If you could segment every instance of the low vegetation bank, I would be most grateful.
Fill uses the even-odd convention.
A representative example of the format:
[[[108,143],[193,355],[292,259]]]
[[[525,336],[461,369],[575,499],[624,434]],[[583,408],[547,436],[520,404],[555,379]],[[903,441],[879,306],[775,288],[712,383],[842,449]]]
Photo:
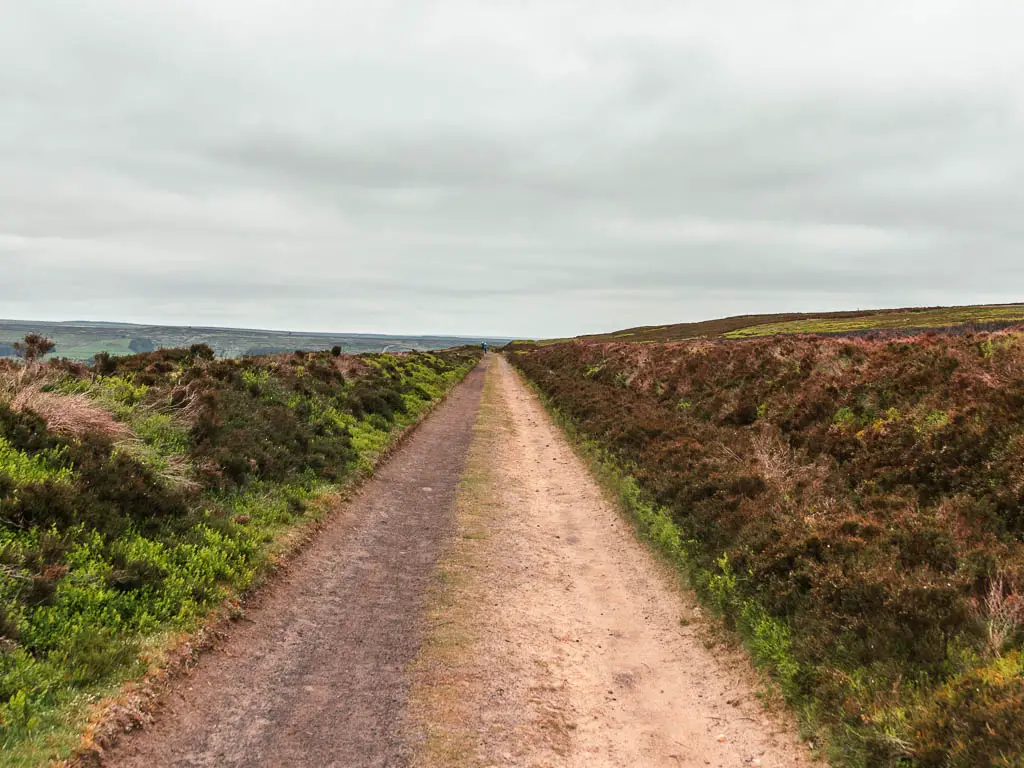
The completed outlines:
[[[624,476],[623,496],[656,541],[685,566],[698,593],[741,634],[756,661],[772,671],[788,699],[824,737],[834,764],[854,766],[1024,766],[1024,335],[1019,330],[954,336],[927,334],[901,339],[782,337],[753,341],[656,345],[569,343],[513,353],[508,356],[549,399],[581,439],[597,447]]]
[[[713,340],[764,337],[787,334],[847,335],[861,334],[911,335],[930,330],[948,333],[967,333],[1005,329],[1024,322],[1024,304],[1010,304],[847,311],[815,313],[791,313],[736,316],[697,322],[631,328],[607,333],[576,337],[589,343],[621,342],[638,343],[665,343],[700,339]],[[533,347],[567,342],[574,339],[549,339],[537,341],[515,341],[508,346],[512,350],[527,350]]]
[[[395,435],[436,402],[479,361],[480,351],[466,348],[431,353],[340,355],[339,351],[217,361],[206,345],[116,358],[100,355],[93,367],[64,362],[39,363],[45,350],[36,338],[24,365],[0,360],[0,747],[5,765],[32,765],[68,751],[75,742],[82,712],[92,697],[142,670],[161,633],[191,629],[223,598],[246,588],[271,559],[276,540],[293,524],[317,513],[310,503],[370,469]]]

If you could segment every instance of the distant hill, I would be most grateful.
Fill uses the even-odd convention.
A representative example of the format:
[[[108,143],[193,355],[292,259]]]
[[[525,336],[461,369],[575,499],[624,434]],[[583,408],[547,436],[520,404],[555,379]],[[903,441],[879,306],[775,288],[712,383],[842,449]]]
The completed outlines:
[[[69,322],[0,320],[0,357],[11,356],[13,343],[29,333],[40,333],[52,339],[57,345],[52,356],[89,362],[99,351],[121,356],[161,348],[185,347],[201,343],[208,344],[220,357],[240,357],[245,355],[266,354],[325,349],[338,345],[347,353],[443,349],[484,342],[497,346],[507,343],[510,339],[477,337],[394,335],[336,333],[332,334],[249,329],[166,326],[84,321]]]
[[[791,313],[736,316],[700,322],[637,327],[603,334],[584,335],[573,339],[553,339],[537,341],[517,341],[508,346],[513,349],[525,346],[554,344],[578,339],[590,342],[669,342],[700,338],[717,339],[740,339],[786,334],[814,334],[835,335],[856,334],[880,331],[906,331],[932,329],[953,329],[971,327],[991,329],[1024,323],[1024,304],[1007,304],[952,307],[910,308],[814,313]]]

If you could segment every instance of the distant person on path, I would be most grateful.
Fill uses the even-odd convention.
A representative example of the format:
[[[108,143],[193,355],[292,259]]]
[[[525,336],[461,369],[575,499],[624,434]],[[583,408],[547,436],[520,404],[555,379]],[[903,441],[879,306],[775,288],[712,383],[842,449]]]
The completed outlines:
[[[488,352],[488,344],[487,342],[483,342],[481,346],[484,353]]]

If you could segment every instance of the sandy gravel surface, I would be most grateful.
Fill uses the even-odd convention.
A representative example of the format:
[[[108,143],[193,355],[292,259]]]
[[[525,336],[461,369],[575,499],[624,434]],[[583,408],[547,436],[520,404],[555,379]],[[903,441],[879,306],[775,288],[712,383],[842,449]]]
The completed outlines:
[[[130,738],[104,760],[106,765],[140,768],[175,766],[359,767],[407,765],[412,741],[405,714],[408,689],[407,665],[421,647],[423,601],[442,543],[451,535],[453,502],[470,442],[486,365],[475,370],[379,471],[346,510],[340,511],[290,568],[286,576],[247,615],[220,650],[206,655],[191,675],[179,683],[150,728]]]
[[[749,665],[716,643],[708,650],[696,606],[641,544],[586,470],[536,399],[504,360],[497,360],[485,393],[459,509],[460,535],[441,560],[449,585],[434,599],[430,636],[416,673],[415,715],[428,736],[419,765],[544,766],[799,766],[809,764],[807,749],[796,741],[790,726],[767,715],[754,695]]]

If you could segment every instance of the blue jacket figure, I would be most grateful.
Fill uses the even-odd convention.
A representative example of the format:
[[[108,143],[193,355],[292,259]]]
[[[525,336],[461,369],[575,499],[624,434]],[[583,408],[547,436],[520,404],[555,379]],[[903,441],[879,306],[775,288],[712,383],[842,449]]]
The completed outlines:
[[[481,346],[484,353],[486,353],[488,350],[488,344],[485,342],[483,342]]]

